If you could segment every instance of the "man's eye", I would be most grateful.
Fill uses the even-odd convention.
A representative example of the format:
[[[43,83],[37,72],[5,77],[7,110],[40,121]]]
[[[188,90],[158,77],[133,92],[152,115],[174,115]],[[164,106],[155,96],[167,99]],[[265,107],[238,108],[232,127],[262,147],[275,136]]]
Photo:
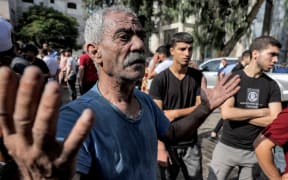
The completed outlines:
[[[146,39],[146,35],[143,31],[143,33],[139,33],[138,35],[141,40],[144,41]]]
[[[127,34],[123,35],[121,35],[120,38],[121,41],[129,41],[131,38],[131,36]]]
[[[277,53],[271,53],[271,56],[274,57],[280,55]]]

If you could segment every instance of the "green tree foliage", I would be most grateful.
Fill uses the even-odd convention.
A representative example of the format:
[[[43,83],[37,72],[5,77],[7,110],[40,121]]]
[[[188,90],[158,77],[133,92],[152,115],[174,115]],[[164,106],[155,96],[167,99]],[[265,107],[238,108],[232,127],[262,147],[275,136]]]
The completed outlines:
[[[159,26],[170,24],[174,22],[186,22],[187,18],[194,17],[195,21],[194,28],[192,33],[195,39],[195,45],[200,47],[202,57],[204,57],[204,52],[206,48],[217,49],[222,55],[226,56],[230,54],[239,39],[246,33],[255,17],[264,0],[255,0],[251,6],[252,1],[246,0],[145,0],[141,1],[135,0],[129,0],[109,1],[110,4],[102,0],[85,0],[88,2],[94,2],[95,7],[96,5],[103,6],[103,3],[108,6],[119,3],[129,6],[137,12],[144,20],[145,29],[149,32],[156,31]]]
[[[285,0],[284,3],[285,7],[284,5],[285,9],[285,11],[284,22],[286,27],[288,27],[288,15],[287,17],[288,9],[288,0]]]
[[[199,9],[198,13],[194,14],[195,18],[194,35],[196,42],[200,47],[201,51],[202,57],[204,57],[204,51],[207,47],[219,50],[221,56],[228,56],[240,38],[248,31],[250,26],[255,18],[264,0],[257,0],[253,5],[249,4],[248,0],[221,0],[216,1],[202,0],[194,1],[195,5],[192,7]]]
[[[76,40],[78,36],[78,24],[75,18],[66,15],[51,8],[44,7],[43,5],[35,5],[30,8],[27,12],[23,13],[23,16],[20,21],[19,25],[15,28],[16,34],[16,38],[21,40],[25,42],[32,42],[39,46],[44,42],[49,42],[55,48],[65,48],[69,47],[74,48],[76,47]]]

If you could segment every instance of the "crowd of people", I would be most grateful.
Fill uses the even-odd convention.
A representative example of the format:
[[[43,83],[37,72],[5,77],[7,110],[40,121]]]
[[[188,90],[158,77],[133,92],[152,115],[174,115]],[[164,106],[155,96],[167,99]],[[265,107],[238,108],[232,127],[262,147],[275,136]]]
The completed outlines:
[[[0,34],[0,43],[2,38],[9,43],[0,44],[0,120],[1,132],[0,151],[2,156],[0,168],[2,178],[11,179],[108,179],[156,179],[157,170],[163,179],[176,179],[181,169],[184,179],[203,179],[201,149],[197,143],[197,129],[215,109],[220,108],[223,124],[223,133],[214,150],[209,169],[208,179],[226,180],[232,168],[239,167],[238,179],[254,179],[258,177],[273,179],[285,179],[288,171],[287,166],[283,173],[278,170],[273,160],[273,148],[277,145],[283,147],[287,153],[287,141],[286,128],[287,110],[282,111],[279,86],[263,72],[270,70],[277,61],[281,46],[280,42],[271,36],[262,36],[253,40],[248,52],[250,62],[243,64],[242,60],[233,68],[239,68],[232,73],[224,73],[226,66],[224,61],[219,70],[219,79],[217,85],[211,89],[206,88],[206,80],[201,71],[190,64],[193,51],[193,36],[186,32],[178,32],[172,35],[168,45],[160,46],[148,64],[146,60],[144,43],[145,33],[137,15],[131,9],[121,6],[112,6],[97,10],[86,20],[84,53],[79,59],[73,58],[71,48],[62,51],[58,62],[48,44],[44,44],[41,50],[30,44],[21,49],[21,56],[17,54],[11,40],[11,26],[0,20],[0,29],[5,29],[5,34]],[[71,101],[61,107],[61,87],[65,82],[69,86]],[[77,97],[75,85],[78,76],[81,96]],[[143,81],[141,89],[134,88],[139,81]],[[259,164],[263,171],[254,170]]]

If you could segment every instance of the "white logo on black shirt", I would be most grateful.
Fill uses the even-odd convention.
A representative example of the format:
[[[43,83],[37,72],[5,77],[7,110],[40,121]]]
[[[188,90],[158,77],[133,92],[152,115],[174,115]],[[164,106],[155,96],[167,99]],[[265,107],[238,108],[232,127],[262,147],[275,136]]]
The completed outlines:
[[[259,89],[255,89],[249,88],[247,90],[246,106],[246,108],[258,108],[259,106]]]

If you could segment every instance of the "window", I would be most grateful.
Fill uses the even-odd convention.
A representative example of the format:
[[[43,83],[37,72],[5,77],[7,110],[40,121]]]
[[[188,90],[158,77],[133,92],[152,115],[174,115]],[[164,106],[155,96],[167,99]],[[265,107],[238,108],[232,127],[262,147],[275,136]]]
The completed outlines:
[[[77,5],[74,3],[69,2],[68,4],[67,2],[67,8],[73,9],[77,9]]]
[[[53,4],[54,4],[54,0],[50,0],[50,3]]]
[[[22,0],[22,2],[30,3],[34,3],[34,0]]]

